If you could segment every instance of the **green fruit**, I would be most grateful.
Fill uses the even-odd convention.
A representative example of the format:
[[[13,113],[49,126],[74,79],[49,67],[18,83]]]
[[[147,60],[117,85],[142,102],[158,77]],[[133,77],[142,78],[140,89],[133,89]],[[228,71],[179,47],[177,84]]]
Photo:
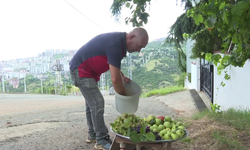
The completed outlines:
[[[180,138],[184,136],[183,135],[186,133],[182,130],[177,130],[176,133]]]
[[[167,116],[165,116],[164,119],[165,123],[166,121],[171,122],[172,121],[171,117]]]
[[[150,131],[151,131],[156,127],[151,126],[150,127]]]
[[[165,134],[163,137],[164,140],[171,140],[172,139],[171,134]]]
[[[171,128],[172,126],[170,122],[164,122],[164,124],[163,125],[167,128]]]
[[[178,139],[180,137],[175,133],[171,133],[171,138],[174,140]]]
[[[157,128],[153,128],[152,132],[153,131],[154,132],[158,132],[158,129]]]
[[[160,137],[161,135],[162,139],[165,134],[164,130],[163,130],[158,133]]]
[[[172,125],[172,130],[178,129],[177,128],[177,126],[176,125]]]
[[[165,128],[166,131],[171,131],[171,129],[169,128]]]
[[[181,126],[183,124],[181,122],[177,122],[176,124],[177,126]]]
[[[157,128],[159,133],[161,131],[165,128],[164,126],[160,124]]]
[[[178,129],[185,130],[185,127],[183,126],[179,126]]]
[[[157,128],[159,126],[155,124],[152,125],[153,128]]]
[[[157,119],[156,117],[155,121],[157,125],[163,124],[162,123],[161,119]]]
[[[147,119],[148,122],[150,122],[150,120],[155,119],[157,118],[153,115],[149,115]]]

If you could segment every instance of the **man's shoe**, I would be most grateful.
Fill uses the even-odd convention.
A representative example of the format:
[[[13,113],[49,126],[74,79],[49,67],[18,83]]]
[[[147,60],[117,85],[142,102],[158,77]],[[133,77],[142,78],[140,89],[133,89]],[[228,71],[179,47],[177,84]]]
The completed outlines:
[[[96,143],[96,136],[91,136],[89,135],[87,140],[85,141],[88,143]]]
[[[111,146],[112,142],[109,136],[106,136],[106,137],[100,140],[98,140],[94,147],[95,149],[102,150],[109,150]]]

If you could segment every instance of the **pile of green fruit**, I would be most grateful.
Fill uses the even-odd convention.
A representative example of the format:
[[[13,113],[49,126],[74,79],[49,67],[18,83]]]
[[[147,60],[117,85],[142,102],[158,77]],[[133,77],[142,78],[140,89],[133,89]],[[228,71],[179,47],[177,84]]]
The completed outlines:
[[[150,115],[145,118],[142,118],[133,114],[130,114],[126,113],[119,116],[117,117],[113,123],[111,123],[111,127],[113,131],[114,132],[124,136],[130,137],[130,140],[135,143],[139,143],[145,141],[167,140],[176,140],[183,137],[186,133],[185,127],[182,122],[173,120],[171,117],[167,116],[159,116],[157,117],[153,115]]]

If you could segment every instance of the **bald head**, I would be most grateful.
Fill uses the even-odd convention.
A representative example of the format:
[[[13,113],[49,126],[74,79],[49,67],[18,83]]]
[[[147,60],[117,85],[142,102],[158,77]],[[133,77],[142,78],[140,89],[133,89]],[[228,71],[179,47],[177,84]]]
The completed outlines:
[[[131,34],[135,34],[141,38],[145,39],[148,43],[148,35],[147,31],[143,28],[137,28],[133,29],[130,33]]]
[[[141,50],[141,48],[145,48],[148,43],[148,39],[149,39],[147,31],[143,28],[136,28],[134,29],[126,35],[126,44],[128,52],[132,53],[133,52],[137,52],[135,51],[140,52]]]

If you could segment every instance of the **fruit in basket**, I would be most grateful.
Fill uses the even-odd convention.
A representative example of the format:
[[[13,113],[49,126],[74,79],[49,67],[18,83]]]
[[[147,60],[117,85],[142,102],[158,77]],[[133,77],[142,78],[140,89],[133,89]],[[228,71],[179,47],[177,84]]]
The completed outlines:
[[[123,115],[117,117],[113,123],[111,123],[111,127],[114,132],[119,134],[125,136],[129,137],[132,142],[136,143],[144,141],[166,140],[175,140],[181,138],[185,135],[186,131],[185,132],[185,127],[181,121],[177,121],[168,116],[161,116],[155,117],[154,115],[150,115],[144,118],[142,118],[133,114],[121,114]]]
[[[182,124],[182,122],[176,122],[176,126],[181,126]]]
[[[165,140],[172,140],[171,134],[169,133],[168,133],[164,135],[163,138]]]
[[[163,125],[167,128],[171,128],[172,126],[170,122],[166,121],[166,123],[165,121]]]
[[[156,117],[155,122],[158,126],[159,125],[162,124],[162,120],[157,118]]]
[[[159,132],[162,131],[165,127],[161,124],[157,127],[157,131]]]
[[[149,124],[152,119],[156,119],[156,116],[152,115],[149,115],[147,118],[147,122],[149,122]]]
[[[186,130],[184,129],[186,128],[182,125],[183,126],[178,126],[178,129]]]
[[[156,118],[161,119],[162,122],[164,122],[164,116],[159,116]]]
[[[178,134],[175,133],[177,132],[173,132],[171,133],[171,137],[174,141],[175,140],[179,138]]]
[[[161,131],[157,134],[162,137],[162,139],[165,134],[164,130]]]
[[[172,118],[168,116],[165,116],[164,118],[164,122],[168,121],[169,122],[173,121],[172,120]]]
[[[132,129],[131,128],[137,127],[139,125],[145,124],[144,123],[143,119],[133,114],[124,113],[124,114],[121,115],[123,116],[118,116],[113,123],[110,124],[112,128],[113,131],[119,134],[126,136],[128,136],[128,135]]]
[[[185,133],[184,131],[179,129],[179,130],[176,131],[176,133],[179,137],[183,137]]]

